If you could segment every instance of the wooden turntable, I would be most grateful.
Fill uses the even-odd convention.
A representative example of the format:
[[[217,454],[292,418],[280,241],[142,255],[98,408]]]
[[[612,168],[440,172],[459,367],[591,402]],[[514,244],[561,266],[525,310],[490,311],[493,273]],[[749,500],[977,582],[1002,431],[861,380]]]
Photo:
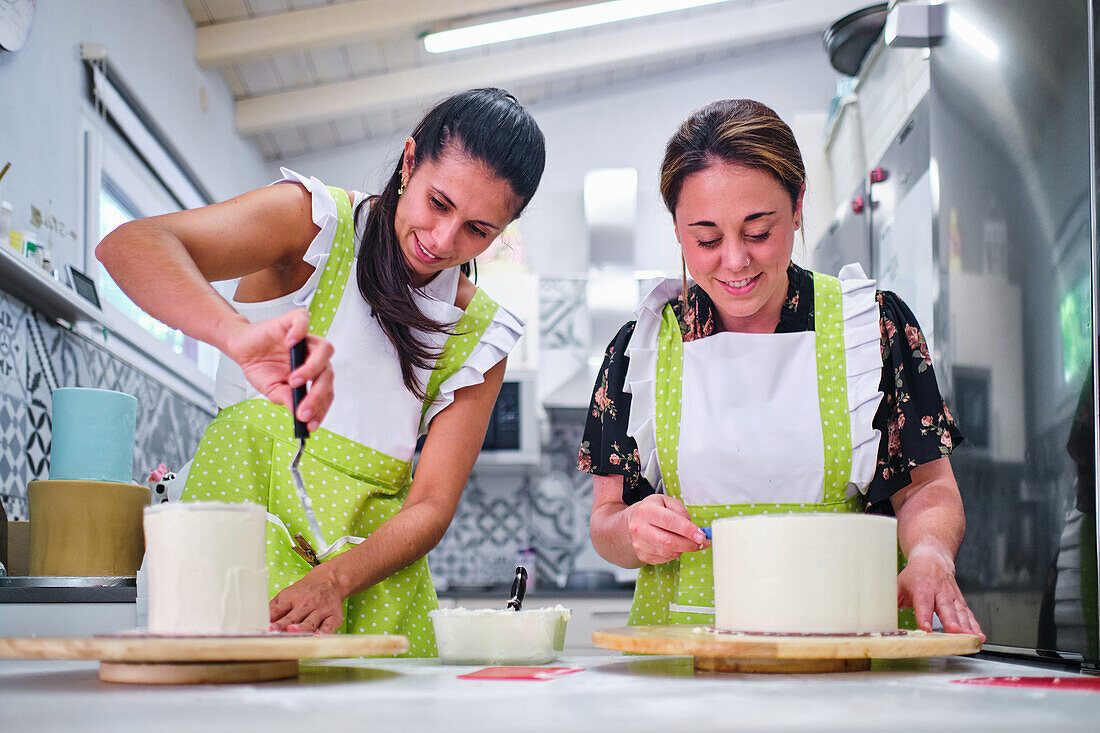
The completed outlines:
[[[722,672],[811,673],[869,670],[872,658],[888,659],[973,654],[981,649],[981,638],[974,635],[913,631],[900,631],[861,635],[782,635],[723,632],[686,624],[680,625],[632,626],[601,629],[593,632],[592,639],[597,647],[641,654],[693,655],[695,669]]]
[[[401,635],[328,635],[275,633],[247,636],[157,636],[136,632],[88,637],[0,638],[0,658],[67,660],[100,660],[99,677],[105,681],[146,684],[241,683],[297,677],[299,659],[383,656],[402,653],[409,648],[408,638]]]

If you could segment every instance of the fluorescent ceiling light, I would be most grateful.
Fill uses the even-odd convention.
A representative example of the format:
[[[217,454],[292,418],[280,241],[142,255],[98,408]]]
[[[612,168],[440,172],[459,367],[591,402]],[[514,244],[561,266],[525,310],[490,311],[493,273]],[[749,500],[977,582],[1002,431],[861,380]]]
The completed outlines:
[[[611,1],[508,19],[428,34],[423,38],[425,49],[431,53],[439,53],[609,23],[718,3],[726,0],[611,0]]]

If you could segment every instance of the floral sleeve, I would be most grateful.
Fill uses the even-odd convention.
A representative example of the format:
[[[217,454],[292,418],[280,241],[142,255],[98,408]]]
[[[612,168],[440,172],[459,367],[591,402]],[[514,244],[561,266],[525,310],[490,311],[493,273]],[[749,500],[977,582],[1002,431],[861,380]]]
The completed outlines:
[[[881,345],[883,368],[880,390],[884,395],[873,422],[883,435],[880,445],[876,473],[868,489],[867,498],[872,511],[892,513],[888,500],[897,491],[909,485],[911,469],[947,455],[964,440],[940,393],[925,339],[913,313],[896,294],[881,290],[877,295],[880,309]]]
[[[633,503],[654,492],[651,486],[640,474],[640,462],[636,441],[626,433],[631,395],[624,392],[625,377],[629,360],[624,353],[634,330],[634,321],[623,327],[608,346],[594,387],[578,459],[578,469],[597,475],[623,475],[623,498],[626,503]]]

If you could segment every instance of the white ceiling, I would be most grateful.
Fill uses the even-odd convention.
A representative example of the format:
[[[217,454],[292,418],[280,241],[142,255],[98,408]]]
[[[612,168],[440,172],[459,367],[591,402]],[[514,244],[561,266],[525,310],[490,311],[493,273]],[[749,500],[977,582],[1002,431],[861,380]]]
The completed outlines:
[[[581,0],[549,2],[542,0],[183,0],[197,27],[197,61],[204,68],[220,70],[236,98],[237,132],[254,141],[266,159],[277,159],[387,135],[411,127],[427,105],[446,94],[475,86],[501,86],[527,104],[562,98],[619,83],[656,76],[743,53],[746,48],[820,34],[835,20],[867,4],[869,0],[729,0],[700,8],[446,54],[427,54],[419,38],[424,32],[549,9],[588,4]]]

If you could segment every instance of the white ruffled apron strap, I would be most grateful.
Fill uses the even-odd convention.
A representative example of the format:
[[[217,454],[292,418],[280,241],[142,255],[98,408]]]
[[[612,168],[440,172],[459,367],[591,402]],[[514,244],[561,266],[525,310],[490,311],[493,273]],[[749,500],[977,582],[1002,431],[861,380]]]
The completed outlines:
[[[851,466],[851,435],[849,427],[843,320],[840,280],[814,273],[815,323],[815,350],[825,462],[825,480],[821,503],[749,505],[743,504],[686,506],[693,520],[699,526],[709,526],[717,519],[730,516],[773,513],[804,513],[824,511],[858,511],[861,505],[860,498],[845,499]],[[713,623],[713,574],[710,548],[685,554],[660,566],[644,565],[639,575],[629,621],[633,625],[677,623],[700,625]],[[683,341],[679,324],[671,305],[665,305],[659,334],[656,383],[656,439],[662,477],[667,495],[681,499],[681,488],[676,465],[679,446],[683,368]]]
[[[498,304],[479,287],[470,302],[457,322],[453,332],[447,339],[426,385],[426,397],[422,411],[422,419],[438,396],[442,384],[459,370],[470,356],[492,322],[499,308]]]

